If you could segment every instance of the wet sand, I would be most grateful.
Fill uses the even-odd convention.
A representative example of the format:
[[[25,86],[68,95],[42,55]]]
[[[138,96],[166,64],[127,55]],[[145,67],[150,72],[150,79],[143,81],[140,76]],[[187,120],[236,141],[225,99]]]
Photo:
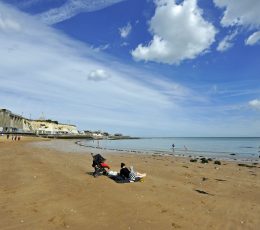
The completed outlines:
[[[72,142],[56,142],[56,148],[52,148],[39,144],[31,144],[32,141],[36,141],[40,139],[24,138],[18,142],[7,141],[0,136],[0,206],[1,230],[14,229],[83,229],[205,229],[259,229],[260,223],[260,181],[259,177],[260,165],[255,165],[251,168],[239,166],[234,162],[222,162],[222,165],[194,163],[189,162],[189,158],[178,158],[170,156],[128,154],[122,152],[118,153],[106,153],[107,162],[111,167],[113,171],[118,171],[121,162],[134,166],[137,171],[146,172],[147,176],[144,182],[118,184],[104,176],[93,178],[91,165],[92,159],[87,149],[75,147],[69,148]]]

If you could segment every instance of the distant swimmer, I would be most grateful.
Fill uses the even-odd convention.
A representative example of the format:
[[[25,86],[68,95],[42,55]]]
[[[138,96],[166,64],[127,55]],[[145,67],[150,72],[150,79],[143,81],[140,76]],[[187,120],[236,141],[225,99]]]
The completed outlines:
[[[175,146],[176,145],[172,144],[172,148],[175,148]]]

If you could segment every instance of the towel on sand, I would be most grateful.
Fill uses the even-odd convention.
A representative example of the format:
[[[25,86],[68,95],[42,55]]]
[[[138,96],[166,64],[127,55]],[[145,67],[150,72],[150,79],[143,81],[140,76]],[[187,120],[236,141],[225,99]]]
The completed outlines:
[[[116,182],[117,183],[126,183],[135,182],[139,182],[141,178],[135,178],[135,180],[133,181],[128,180],[130,179],[126,179],[119,175],[113,176],[114,175],[108,177],[110,178]]]

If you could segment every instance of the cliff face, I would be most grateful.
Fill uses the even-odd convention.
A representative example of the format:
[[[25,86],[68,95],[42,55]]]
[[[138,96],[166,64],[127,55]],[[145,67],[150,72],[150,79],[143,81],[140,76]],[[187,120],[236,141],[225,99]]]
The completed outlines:
[[[29,132],[39,134],[78,134],[78,131],[76,126],[67,124],[59,124],[58,122],[49,120],[31,120],[15,114],[8,110],[4,109],[0,109],[0,131],[7,132]]]
[[[29,121],[32,128],[37,134],[78,134],[78,132],[77,127],[73,125],[63,124],[58,124],[55,122],[47,121],[43,121],[31,120],[33,121]]]

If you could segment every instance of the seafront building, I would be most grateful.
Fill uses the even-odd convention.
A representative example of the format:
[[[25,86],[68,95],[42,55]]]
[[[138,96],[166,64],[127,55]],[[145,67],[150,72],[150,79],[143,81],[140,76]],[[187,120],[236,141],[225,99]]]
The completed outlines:
[[[0,131],[3,132],[7,133],[10,132],[30,132],[30,128],[29,123],[25,118],[19,115],[15,114],[10,111],[6,109],[0,109]]]
[[[28,119],[20,115],[15,114],[10,111],[6,109],[0,109],[0,132],[7,133],[26,133],[43,135],[44,134],[50,135],[61,134],[78,134],[78,131],[76,126],[75,125],[65,124],[61,124],[56,121],[48,120],[36,120]]]

